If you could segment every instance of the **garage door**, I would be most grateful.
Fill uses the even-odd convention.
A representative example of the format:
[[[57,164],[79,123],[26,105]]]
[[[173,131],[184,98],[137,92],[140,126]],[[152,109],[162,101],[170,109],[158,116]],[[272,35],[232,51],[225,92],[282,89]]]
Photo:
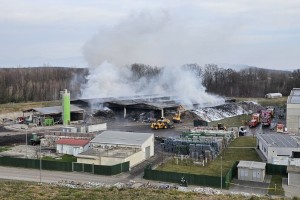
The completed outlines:
[[[146,159],[150,158],[150,146],[149,146],[145,148],[145,157]]]

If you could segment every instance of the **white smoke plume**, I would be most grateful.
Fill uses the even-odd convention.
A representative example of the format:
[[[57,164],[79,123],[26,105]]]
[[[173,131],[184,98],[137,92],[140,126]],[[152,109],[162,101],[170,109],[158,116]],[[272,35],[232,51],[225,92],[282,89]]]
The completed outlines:
[[[90,74],[88,77],[88,82],[82,90],[82,98],[130,96],[137,95],[152,95],[157,94],[167,96],[178,96],[185,105],[195,103],[202,104],[216,104],[223,100],[219,97],[211,95],[205,92],[205,88],[202,86],[201,81],[195,74],[185,68],[181,67],[183,63],[172,64],[172,61],[177,60],[176,56],[181,57],[186,54],[184,50],[185,46],[179,47],[183,43],[179,38],[175,38],[174,33],[182,32],[181,27],[175,26],[167,12],[163,12],[153,15],[147,12],[132,15],[114,27],[108,27],[104,28],[85,45],[83,49],[84,54],[89,64],[90,70]],[[149,79],[143,77],[137,80],[133,80],[133,75],[129,65],[135,63],[141,63],[153,65],[165,65],[161,70],[158,76],[153,77]],[[187,55],[186,62],[192,62]],[[182,34],[183,38],[189,36]],[[189,40],[184,39],[185,43]]]

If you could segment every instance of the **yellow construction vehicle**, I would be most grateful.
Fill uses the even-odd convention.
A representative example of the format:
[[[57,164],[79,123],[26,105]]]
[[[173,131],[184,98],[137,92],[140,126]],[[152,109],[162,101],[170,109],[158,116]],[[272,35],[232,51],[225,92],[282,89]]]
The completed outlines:
[[[184,107],[182,105],[178,105],[180,106],[178,107],[174,117],[173,118],[173,122],[176,123],[180,123],[181,121],[181,112],[185,111]]]
[[[170,120],[166,118],[162,117],[162,118],[158,120],[155,122],[151,123],[151,128],[156,130],[159,129],[163,129],[172,128],[174,127]]]

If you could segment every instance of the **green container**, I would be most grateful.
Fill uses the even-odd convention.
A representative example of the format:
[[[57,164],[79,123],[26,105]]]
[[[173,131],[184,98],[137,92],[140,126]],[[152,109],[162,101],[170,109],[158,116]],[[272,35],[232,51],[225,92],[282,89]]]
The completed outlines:
[[[54,119],[52,118],[45,118],[43,122],[44,126],[53,126],[54,124]]]

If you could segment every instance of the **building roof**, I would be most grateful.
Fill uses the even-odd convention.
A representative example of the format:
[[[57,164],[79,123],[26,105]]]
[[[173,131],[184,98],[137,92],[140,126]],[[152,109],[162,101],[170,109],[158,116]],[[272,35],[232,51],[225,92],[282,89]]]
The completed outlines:
[[[293,90],[291,90],[291,92],[289,96],[288,95],[287,103],[294,104],[300,104],[300,88],[293,88]]]
[[[289,135],[285,134],[260,134],[257,136],[259,140],[264,140],[266,144],[267,143],[269,147],[284,147],[293,148],[297,148],[297,144],[298,146],[296,139]]]
[[[25,112],[29,112],[33,111],[38,112],[45,115],[56,114],[61,114],[63,109],[62,106],[52,106],[54,107],[50,107],[34,108],[22,111]],[[70,105],[70,111],[73,112],[84,112],[84,109],[78,107],[73,105]]]
[[[241,160],[237,166],[239,169],[240,167],[243,168],[258,169],[265,169],[266,165],[266,163],[261,162],[249,161],[245,161]]]
[[[67,138],[64,138],[60,139],[55,143],[58,144],[70,145],[75,146],[84,146],[90,142],[90,140],[85,139],[81,139]]]
[[[92,141],[91,139],[91,143],[106,144],[124,145],[137,146],[141,146],[145,141],[151,137],[153,137],[154,134],[150,133],[141,133],[133,132],[113,131],[105,131],[100,134],[96,136]]]

